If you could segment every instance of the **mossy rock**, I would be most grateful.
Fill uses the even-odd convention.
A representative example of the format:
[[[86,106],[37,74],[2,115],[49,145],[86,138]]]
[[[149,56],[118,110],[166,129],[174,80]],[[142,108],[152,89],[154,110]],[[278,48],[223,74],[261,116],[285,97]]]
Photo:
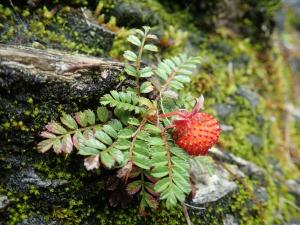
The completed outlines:
[[[0,42],[10,44],[16,43],[27,46],[39,48],[50,48],[98,56],[106,54],[112,46],[115,34],[109,30],[102,26],[98,25],[88,9],[74,8],[67,6],[52,6],[52,10],[48,10],[46,6],[33,10],[20,7],[10,8],[0,5],[0,11],[2,15],[0,17],[0,31],[1,37]]]

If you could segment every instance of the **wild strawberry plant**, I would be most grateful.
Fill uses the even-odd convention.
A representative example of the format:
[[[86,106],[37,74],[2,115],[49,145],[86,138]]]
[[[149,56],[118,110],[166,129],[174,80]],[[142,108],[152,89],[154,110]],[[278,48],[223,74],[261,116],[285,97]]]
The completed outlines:
[[[178,94],[190,80],[194,70],[200,62],[200,57],[189,57],[183,54],[159,62],[157,66],[147,66],[142,63],[142,56],[144,52],[156,52],[158,47],[150,42],[158,38],[154,35],[149,33],[150,28],[145,26],[143,30],[135,29],[135,35],[128,36],[128,41],[136,47],[137,51],[125,51],[124,57],[127,61],[124,71],[135,80],[135,86],[120,90],[114,90],[100,98],[100,105],[95,113],[89,109],[74,115],[63,114],[58,123],[53,121],[46,125],[46,131],[41,132],[41,136],[46,139],[38,144],[37,148],[40,153],[44,153],[51,149],[57,154],[68,155],[74,151],[85,157],[84,164],[87,170],[101,169],[116,170],[116,175],[126,183],[127,191],[130,195],[138,195],[140,202],[140,213],[145,212],[146,208],[157,209],[160,202],[165,202],[166,207],[170,208],[184,201],[191,191],[190,173],[190,160],[198,155],[206,155],[209,148],[217,142],[220,132],[220,127],[218,121],[208,114],[198,112],[203,108],[203,97],[198,98],[193,109],[190,113],[185,109],[179,109],[180,106],[185,106],[192,100],[183,95]]]

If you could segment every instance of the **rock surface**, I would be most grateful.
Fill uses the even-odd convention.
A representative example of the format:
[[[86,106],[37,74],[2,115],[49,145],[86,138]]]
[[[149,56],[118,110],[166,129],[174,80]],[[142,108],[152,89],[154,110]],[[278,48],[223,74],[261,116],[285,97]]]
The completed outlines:
[[[4,210],[8,205],[9,204],[9,200],[7,196],[1,195],[0,196],[0,212]]]
[[[191,173],[194,178],[195,186],[196,190],[197,190],[192,200],[193,204],[199,205],[207,203],[214,202],[233,192],[237,190],[237,184],[231,180],[230,175],[227,171],[219,166],[214,166],[213,174],[208,174],[207,171],[202,171],[196,163],[191,164]]]

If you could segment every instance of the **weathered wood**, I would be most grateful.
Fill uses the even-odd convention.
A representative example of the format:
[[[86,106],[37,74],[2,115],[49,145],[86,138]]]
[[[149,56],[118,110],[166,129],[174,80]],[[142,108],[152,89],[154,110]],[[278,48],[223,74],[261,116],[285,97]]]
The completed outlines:
[[[112,61],[106,59],[74,54],[53,50],[36,49],[22,46],[13,46],[0,44],[0,125],[0,133],[3,138],[0,142],[4,147],[10,147],[9,143],[18,144],[21,146],[31,143],[46,122],[56,118],[60,115],[61,111],[72,113],[87,108],[94,108],[99,105],[99,97],[114,88],[118,83],[117,77],[123,71],[123,63]],[[19,123],[24,125],[21,126],[15,125]]]
[[[64,86],[64,93],[61,93],[62,90],[52,89],[51,96],[55,96],[57,91],[65,96],[67,93],[70,97],[86,95],[87,93],[91,94],[91,90],[103,92],[103,86],[110,86],[117,74],[121,72],[123,67],[123,63],[106,60],[101,58],[92,57],[81,55],[75,55],[55,50],[43,50],[20,46],[0,45],[0,75],[1,79],[0,83],[0,87],[9,91],[10,92],[16,87],[17,83],[22,82],[30,87],[42,89],[45,83],[47,83],[46,87],[57,86]],[[31,88],[25,91],[32,92]],[[46,91],[50,91],[48,87]]]
[[[64,70],[72,66],[80,64],[97,64],[101,70],[121,70],[123,66],[123,63],[112,61],[105,60],[100,58],[92,57],[81,55],[75,55],[55,50],[45,50],[27,47],[21,46],[16,46],[0,44],[0,60],[3,66],[4,62],[15,64],[28,69],[44,71],[48,75],[56,76],[58,75],[63,78],[72,75],[77,75],[72,73],[66,73],[62,74]]]

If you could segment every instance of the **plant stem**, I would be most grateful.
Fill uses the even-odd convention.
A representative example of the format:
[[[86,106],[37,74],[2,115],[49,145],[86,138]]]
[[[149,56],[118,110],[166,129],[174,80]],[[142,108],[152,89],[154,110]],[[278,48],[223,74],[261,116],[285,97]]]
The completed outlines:
[[[164,142],[165,147],[167,155],[168,165],[169,175],[170,183],[172,183],[173,177],[172,165],[171,158],[170,147],[168,142],[167,139],[165,132],[165,130],[161,127],[159,127],[161,131],[161,136]]]
[[[141,188],[142,189],[141,192],[142,193],[146,192],[145,191],[145,187],[144,186],[145,184],[144,181],[145,183],[144,178],[144,170],[142,170],[141,175],[141,184],[142,182]]]
[[[68,132],[64,134],[60,134],[62,135],[57,136],[54,138],[48,138],[51,139],[59,139],[63,137],[68,134],[73,134],[77,131],[83,131],[90,128],[93,128],[100,125],[98,124],[93,125],[89,126],[76,129]]]
[[[137,129],[132,135],[132,139],[131,144],[129,151],[129,157],[128,155],[129,161],[132,160],[132,159],[134,144],[137,138],[138,133],[142,130],[144,126],[147,121],[147,118],[143,118],[143,121],[142,119],[141,123]]]
[[[136,62],[136,67],[135,65],[137,72],[136,81],[137,89],[137,93],[139,97],[140,93],[140,89],[139,84],[140,73],[139,69],[140,70],[141,59],[146,38],[147,33],[146,33],[142,40],[141,45],[139,48],[138,53],[137,61]]]
[[[183,113],[176,111],[172,111],[174,112],[170,112],[164,113],[159,115],[160,118],[166,118],[171,116],[180,115],[178,116],[183,115],[185,115]]]
[[[156,101],[160,99],[162,94],[168,87],[170,83],[174,78],[175,77],[178,70],[178,68],[174,70],[168,78],[165,83],[162,87],[160,91],[159,96],[158,94],[155,100],[156,100]]]
[[[183,206],[183,212],[187,222],[187,225],[192,225],[192,223],[189,216],[187,208],[185,204],[181,205]]]

